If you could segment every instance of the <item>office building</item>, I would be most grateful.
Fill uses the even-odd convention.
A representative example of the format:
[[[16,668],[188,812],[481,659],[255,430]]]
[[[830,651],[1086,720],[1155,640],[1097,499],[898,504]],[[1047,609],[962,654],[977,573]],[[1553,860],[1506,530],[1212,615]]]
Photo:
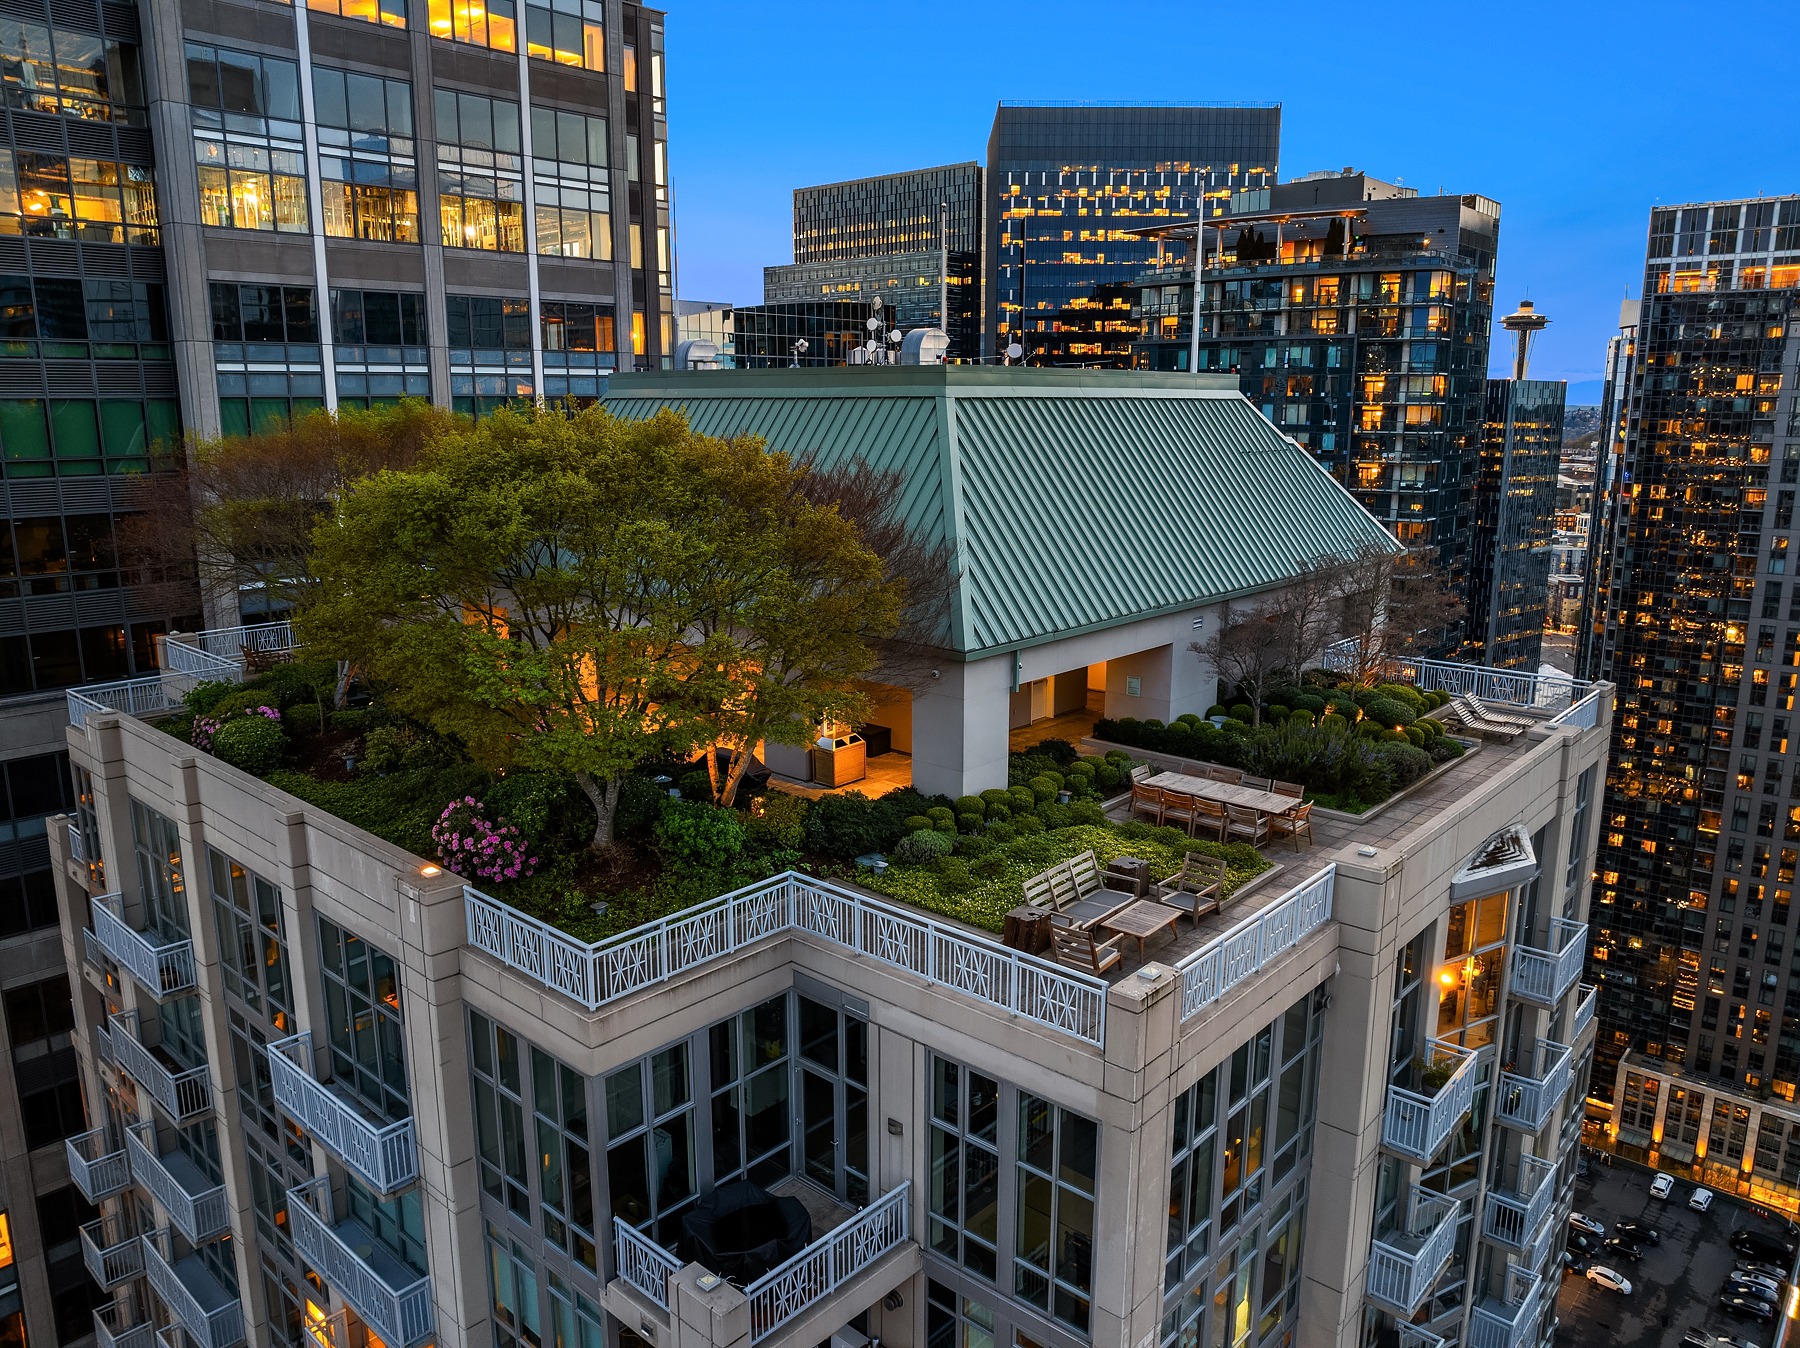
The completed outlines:
[[[735,307],[732,313],[735,367],[749,369],[849,365],[853,357],[862,355],[872,333],[868,325],[876,306],[863,300],[815,299]]]
[[[1800,1203],[1800,963],[1791,918],[1795,871],[1800,862],[1800,766],[1795,760],[1796,683],[1800,681],[1800,596],[1787,565],[1800,477],[1800,408],[1794,372],[1800,345],[1800,196],[1659,206],[1650,215],[1643,295],[1619,399],[1624,421],[1608,550],[1599,669],[1621,681],[1594,905],[1590,972],[1602,991],[1595,1093],[1612,1105],[1608,1131],[1621,1151],[1794,1212]]]
[[[987,150],[984,291],[986,322],[985,356],[998,360],[1016,343],[1026,364],[1126,368],[1139,325],[1128,284],[1180,242],[1152,240],[1134,232],[1159,222],[1222,212],[1233,192],[1265,188],[1276,182],[1280,145],[1280,105],[1214,107],[1002,104],[997,109]]]
[[[721,368],[733,368],[735,354],[735,305],[721,301],[678,300],[678,343],[689,341],[711,342],[716,349]]]
[[[1198,347],[1198,370],[1235,372],[1247,397],[1279,428],[1304,446],[1405,544],[1431,562],[1470,606],[1470,619],[1446,641],[1479,654],[1486,639],[1484,581],[1475,572],[1475,545],[1499,203],[1477,195],[1422,197],[1416,191],[1348,171],[1303,177],[1233,201],[1229,218],[1208,227],[1200,334],[1194,342],[1192,264],[1180,255],[1140,277],[1134,310],[1145,333],[1133,349],[1139,367],[1186,370]],[[1166,242],[1195,234],[1190,224],[1147,231]]]
[[[73,1143],[79,1179],[105,1212],[85,1230],[86,1250],[117,1298],[102,1312],[109,1341],[171,1325],[207,1348],[294,1339],[456,1347],[556,1341],[618,1348],[883,1342],[907,1348],[965,1335],[1060,1348],[1184,1347],[1251,1334],[1259,1343],[1548,1345],[1591,1045],[1592,990],[1578,984],[1612,690],[1562,683],[1522,693],[1525,733],[1480,745],[1372,817],[1316,818],[1314,842],[1265,884],[1097,977],[860,888],[792,873],[588,947],[394,846],[115,710],[117,689],[93,687],[71,702],[79,808],[52,833],[91,1128]],[[783,399],[827,456],[911,423],[889,376],[771,376],[621,377],[622,397],[678,405],[718,378],[706,415]],[[1054,384],[1052,372],[902,372],[961,391],[971,421],[1026,415],[1083,426],[1108,403],[1164,398],[1226,458],[1256,415],[1226,387]],[[730,1231],[685,1219],[738,1179],[793,1199],[781,1234],[812,1241],[779,1268],[740,1264]],[[980,593],[1017,580],[1012,559],[972,549],[951,608],[986,624]],[[1132,590],[1141,573],[1098,553],[1085,561],[1092,594],[1046,593],[1043,603],[1093,604]],[[1378,531],[1340,492],[1338,512],[1271,521],[1345,544]],[[1275,597],[1307,558],[1263,549],[1255,592]],[[991,729],[973,701],[938,726],[947,747]],[[1218,533],[1197,541],[1228,571],[1245,565],[1238,541]],[[967,790],[1005,782],[1005,754],[973,762]],[[1127,478],[1118,491],[1129,510],[1160,514],[1163,502]],[[1131,629],[1048,637],[1098,651]],[[1463,667],[1420,665],[1425,687],[1466,676]],[[1178,704],[1203,710],[1213,683],[1195,680]],[[107,864],[103,882],[75,854]]]
[[[969,162],[794,190],[794,263],[764,268],[764,303],[816,300],[880,301],[899,328],[938,327],[949,336],[952,359],[976,360],[980,349],[980,263],[983,199],[981,166]]]
[[[1600,667],[1604,642],[1614,535],[1619,526],[1623,501],[1622,464],[1631,376],[1635,355],[1640,302],[1628,299],[1621,302],[1618,335],[1608,341],[1593,472],[1589,490],[1588,536],[1585,563],[1582,608],[1578,622],[1576,673],[1590,679]]]

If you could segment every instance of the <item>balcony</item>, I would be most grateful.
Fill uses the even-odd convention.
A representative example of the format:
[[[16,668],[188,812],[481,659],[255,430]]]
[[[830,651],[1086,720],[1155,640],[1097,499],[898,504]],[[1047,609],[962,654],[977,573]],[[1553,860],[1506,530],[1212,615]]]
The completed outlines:
[[[1571,1042],[1577,1041],[1596,1016],[1598,990],[1596,985],[1584,984],[1580,986],[1580,994],[1576,1008],[1571,1035]]]
[[[185,1124],[201,1117],[212,1110],[212,1091],[207,1069],[203,1066],[179,1071],[164,1063],[156,1051],[144,1044],[139,1036],[138,1012],[131,1011],[110,1016],[111,1049],[118,1066],[164,1109],[174,1123]]]
[[[1425,1300],[1454,1253],[1459,1205],[1454,1199],[1415,1186],[1411,1193],[1409,1213],[1402,1229],[1374,1240],[1367,1270],[1366,1290],[1369,1300],[1399,1317],[1410,1317]]]
[[[113,962],[126,971],[158,1001],[168,996],[192,990],[196,985],[196,971],[192,943],[189,939],[161,942],[130,927],[123,918],[122,897],[117,893],[95,897],[91,902],[92,926],[95,940]]]
[[[360,1110],[314,1077],[310,1033],[305,1032],[267,1045],[275,1098],[284,1113],[323,1145],[365,1183],[383,1195],[391,1194],[417,1179],[418,1165],[413,1121],[409,1118],[382,1127],[368,1121]]]
[[[294,1243],[303,1260],[356,1311],[369,1328],[391,1348],[409,1348],[434,1333],[430,1277],[418,1274],[393,1255],[355,1220],[335,1224],[329,1182],[321,1177],[287,1192]]]
[[[1470,1313],[1468,1348],[1523,1348],[1532,1341],[1539,1314],[1543,1283],[1538,1276],[1516,1266],[1507,1268],[1504,1297],[1487,1296],[1478,1301]]]
[[[1397,1348],[1445,1348],[1445,1340],[1418,1325],[1404,1324],[1397,1327]]]
[[[1558,1218],[1556,1211],[1556,1201],[1554,1197],[1525,1255],[1526,1267],[1544,1276],[1551,1276],[1549,1262],[1554,1255],[1558,1260],[1565,1244],[1566,1222]],[[1555,1276],[1560,1282],[1560,1272]]]
[[[173,1257],[173,1239],[167,1229],[142,1238],[144,1265],[151,1287],[197,1348],[232,1348],[246,1341],[241,1301],[218,1281],[197,1255],[191,1253],[178,1259]]]
[[[67,848],[70,859],[85,866],[87,861],[85,840],[81,827],[75,818],[69,818],[66,825]]]
[[[110,1290],[144,1273],[144,1261],[141,1243],[137,1237],[124,1234],[122,1224],[102,1216],[79,1229],[85,1263],[92,1276],[102,1288]]]
[[[152,1348],[156,1336],[154,1326],[147,1318],[134,1323],[128,1323],[131,1317],[116,1303],[109,1303],[92,1311],[97,1348]]]
[[[1429,1041],[1423,1072],[1416,1073],[1426,1084],[1439,1083],[1427,1094],[1392,1086],[1388,1088],[1381,1143],[1391,1151],[1421,1163],[1428,1162],[1471,1107],[1477,1079],[1476,1066],[1479,1054],[1441,1041]]]
[[[1495,1106],[1495,1117],[1504,1125],[1530,1133],[1539,1131],[1565,1096],[1570,1082],[1570,1051],[1568,1047],[1545,1040],[1537,1040],[1531,1055],[1531,1071],[1502,1070]]]
[[[743,1287],[742,1293],[748,1304],[751,1343],[770,1337],[910,1242],[910,1182],[904,1182],[848,1218],[781,1265]],[[667,1311],[667,1279],[684,1265],[682,1260],[615,1217],[615,1264],[619,1280]]]
[[[1555,1199],[1556,1164],[1539,1157],[1521,1156],[1516,1177],[1510,1189],[1495,1188],[1488,1191],[1483,1216],[1483,1236],[1516,1250],[1529,1249]]]
[[[1588,928],[1586,923],[1553,917],[1550,922],[1551,950],[1545,950],[1525,945],[1514,946],[1511,985],[1514,995],[1541,1006],[1554,1007],[1580,976],[1585,958]]]
[[[175,1227],[193,1244],[198,1245],[228,1231],[230,1223],[229,1205],[224,1185],[212,1183],[192,1159],[178,1150],[159,1156],[156,1146],[156,1125],[150,1120],[133,1125],[128,1132],[127,1142],[132,1178],[161,1204]]]
[[[122,1149],[111,1149],[106,1130],[102,1127],[65,1140],[65,1150],[71,1178],[87,1200],[95,1204],[129,1186],[131,1180],[126,1152]]]

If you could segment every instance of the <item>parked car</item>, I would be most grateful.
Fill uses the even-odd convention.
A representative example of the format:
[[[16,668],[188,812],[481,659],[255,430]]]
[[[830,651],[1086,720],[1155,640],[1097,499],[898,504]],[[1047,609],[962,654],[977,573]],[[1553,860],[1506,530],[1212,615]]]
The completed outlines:
[[[1591,1256],[1599,1251],[1599,1242],[1592,1236],[1578,1232],[1570,1235],[1566,1243],[1566,1249],[1585,1256]]]
[[[1745,1229],[1734,1232],[1730,1238],[1730,1245],[1733,1250],[1757,1261],[1779,1265],[1791,1264],[1795,1251],[1793,1245],[1776,1237]]]
[[[1740,1258],[1736,1264],[1735,1271],[1742,1273],[1761,1275],[1769,1278],[1779,1285],[1785,1284],[1788,1277],[1788,1270],[1784,1267],[1770,1263]]]
[[[1747,1275],[1734,1272],[1726,1275],[1724,1290],[1736,1293],[1761,1297],[1779,1304],[1781,1288],[1768,1278],[1754,1275]]]
[[[1705,1331],[1697,1329],[1688,1329],[1684,1334],[1681,1340],[1681,1348],[1720,1348],[1725,1341],[1714,1335]]]
[[[1589,1267],[1585,1275],[1588,1280],[1598,1285],[1628,1296],[1632,1291],[1632,1283],[1619,1272],[1609,1267],[1597,1264]]]
[[[1672,1192],[1674,1185],[1674,1177],[1667,1174],[1659,1174],[1654,1179],[1650,1189],[1651,1196],[1658,1199],[1667,1199]]]
[[[1704,1187],[1695,1187],[1687,1203],[1692,1209],[1703,1212],[1709,1209],[1713,1201],[1714,1196],[1713,1191]]]
[[[1605,1225],[1601,1222],[1589,1217],[1578,1211],[1571,1211],[1568,1218],[1568,1224],[1578,1231],[1597,1237],[1604,1237],[1606,1233]]]
[[[1727,1315],[1741,1319],[1751,1319],[1763,1322],[1771,1320],[1775,1313],[1775,1306],[1767,1300],[1743,1294],[1724,1293],[1720,1296],[1718,1304]]]
[[[1641,1223],[1629,1221],[1621,1221],[1615,1224],[1614,1231],[1616,1236],[1626,1238],[1640,1245],[1660,1245],[1660,1234],[1656,1229]]]
[[[1642,1251],[1637,1245],[1627,1240],[1615,1236],[1602,1241],[1602,1249],[1607,1254],[1634,1264],[1642,1259]]]

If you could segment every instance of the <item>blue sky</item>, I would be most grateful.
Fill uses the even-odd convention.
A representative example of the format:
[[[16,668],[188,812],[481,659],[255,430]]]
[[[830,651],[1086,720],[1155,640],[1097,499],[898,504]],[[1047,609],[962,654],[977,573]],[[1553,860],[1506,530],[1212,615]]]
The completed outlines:
[[[1620,298],[1638,294],[1648,213],[1652,204],[1800,191],[1800,115],[1790,63],[1800,39],[1800,5],[1794,1],[1518,0],[1486,5],[1359,3],[1200,6],[1127,0],[1034,0],[1006,5],[915,0],[863,5],[791,0],[667,0],[668,84],[681,294],[744,303],[761,300],[761,266],[791,260],[791,190],[798,186],[959,160],[982,160],[997,100],[1279,101],[1283,106],[1282,176],[1348,165],[1428,191],[1479,192],[1503,203],[1497,306],[1503,313],[1527,296],[1554,321],[1534,345],[1532,375],[1569,380],[1571,402],[1597,402],[1606,340],[1615,332]]]

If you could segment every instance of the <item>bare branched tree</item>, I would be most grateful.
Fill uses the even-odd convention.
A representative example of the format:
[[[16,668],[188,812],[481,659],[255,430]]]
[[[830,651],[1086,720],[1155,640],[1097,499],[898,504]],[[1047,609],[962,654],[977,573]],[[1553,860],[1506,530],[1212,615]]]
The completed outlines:
[[[1446,634],[1463,615],[1462,603],[1435,569],[1417,557],[1372,545],[1346,560],[1341,632],[1348,641],[1348,665],[1341,670],[1355,683],[1368,687],[1392,673],[1397,665],[1442,646]]]
[[[1259,724],[1261,708],[1269,690],[1288,669],[1294,641],[1287,613],[1279,597],[1253,605],[1223,605],[1212,635],[1190,644],[1189,649],[1212,666],[1222,677],[1232,682],[1252,706],[1253,724]]]

